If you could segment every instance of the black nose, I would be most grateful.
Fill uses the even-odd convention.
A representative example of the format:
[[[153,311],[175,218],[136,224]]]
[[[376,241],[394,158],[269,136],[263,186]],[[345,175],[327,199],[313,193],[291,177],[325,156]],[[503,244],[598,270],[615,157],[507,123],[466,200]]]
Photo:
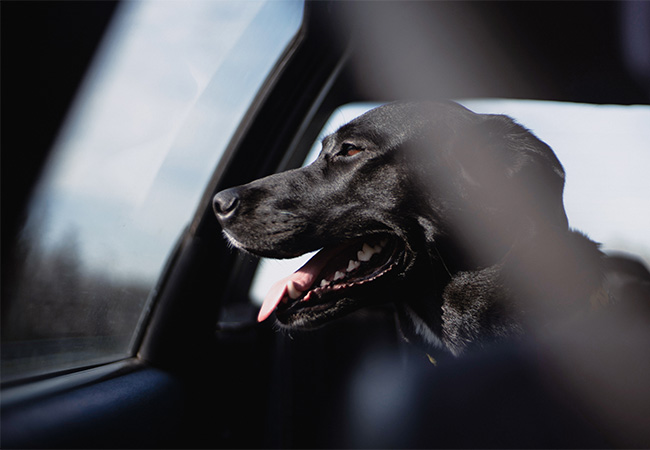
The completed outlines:
[[[237,188],[232,188],[220,192],[215,195],[213,199],[213,209],[218,219],[222,220],[233,214],[237,208],[240,202]]]

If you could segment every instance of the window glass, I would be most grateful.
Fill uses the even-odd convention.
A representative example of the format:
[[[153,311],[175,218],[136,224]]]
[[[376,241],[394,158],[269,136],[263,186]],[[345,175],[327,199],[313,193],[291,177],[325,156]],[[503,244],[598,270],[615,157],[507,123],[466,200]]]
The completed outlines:
[[[606,252],[623,251],[639,256],[650,267],[650,210],[649,205],[650,179],[645,173],[650,165],[650,153],[646,145],[650,140],[650,106],[595,105],[541,101],[494,99],[467,99],[458,102],[477,113],[504,114],[511,116],[552,147],[563,165],[567,175],[563,201],[572,227],[582,231],[601,244]],[[254,304],[261,305],[264,297],[273,283],[298,269],[315,253],[311,253],[294,259],[284,260],[262,259],[251,286],[250,297]],[[379,104],[364,103],[344,105],[335,111],[318,137],[306,159],[304,165],[311,163],[317,156],[321,148],[320,141],[342,125]]]
[[[20,236],[16,261],[19,275],[12,283],[9,299],[2,299],[2,381],[115,360],[130,356],[155,285],[172,250],[190,220],[221,154],[264,80],[301,25],[303,6],[299,1],[243,1],[188,2],[154,1],[123,2],[61,133],[41,181],[31,201],[26,224]]]

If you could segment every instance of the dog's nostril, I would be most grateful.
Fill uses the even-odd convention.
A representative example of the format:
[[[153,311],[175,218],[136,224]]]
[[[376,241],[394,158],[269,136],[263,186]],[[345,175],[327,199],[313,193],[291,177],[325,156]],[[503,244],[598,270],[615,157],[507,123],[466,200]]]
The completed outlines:
[[[213,199],[213,207],[215,214],[219,217],[223,217],[231,213],[236,209],[239,204],[239,197],[235,189],[229,189],[217,193]]]

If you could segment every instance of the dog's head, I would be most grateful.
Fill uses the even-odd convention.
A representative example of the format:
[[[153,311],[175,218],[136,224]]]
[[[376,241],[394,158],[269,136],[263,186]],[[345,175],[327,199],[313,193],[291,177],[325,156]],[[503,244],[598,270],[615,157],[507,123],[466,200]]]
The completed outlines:
[[[274,310],[281,325],[296,328],[313,328],[366,305],[388,301],[409,302],[418,294],[438,298],[454,272],[492,264],[504,255],[517,239],[542,227],[568,227],[562,203],[564,171],[550,148],[508,117],[476,114],[454,103],[391,103],[369,111],[325,138],[318,159],[309,166],[273,175],[219,193],[214,197],[213,207],[227,239],[237,248],[268,258],[289,258],[322,248],[304,267],[275,285],[263,303],[259,318],[264,321]]]

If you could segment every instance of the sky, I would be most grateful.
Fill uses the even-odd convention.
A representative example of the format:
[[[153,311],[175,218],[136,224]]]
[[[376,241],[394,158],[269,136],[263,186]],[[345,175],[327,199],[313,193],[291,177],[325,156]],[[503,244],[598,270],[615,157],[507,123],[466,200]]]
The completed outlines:
[[[302,20],[302,3],[294,1],[154,1],[124,2],[97,56],[58,138],[44,178],[31,205],[30,230],[36,230],[43,247],[53,249],[66,245],[79,250],[83,268],[120,278],[155,281],[171,250],[192,217],[206,186],[229,140],[270,69],[298,29]],[[66,240],[76,239],[72,247]]]

